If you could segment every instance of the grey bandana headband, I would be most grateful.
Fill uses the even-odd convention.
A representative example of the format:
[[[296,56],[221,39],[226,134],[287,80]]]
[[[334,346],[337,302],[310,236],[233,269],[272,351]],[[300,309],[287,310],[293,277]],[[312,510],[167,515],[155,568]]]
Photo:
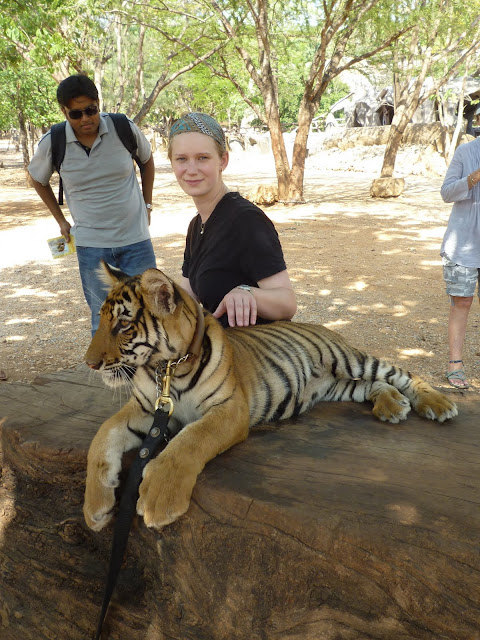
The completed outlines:
[[[169,136],[169,142],[176,135],[187,132],[199,132],[212,138],[221,146],[223,150],[226,150],[226,145],[225,136],[222,128],[215,119],[207,114],[196,112],[192,112],[183,116],[172,125]]]

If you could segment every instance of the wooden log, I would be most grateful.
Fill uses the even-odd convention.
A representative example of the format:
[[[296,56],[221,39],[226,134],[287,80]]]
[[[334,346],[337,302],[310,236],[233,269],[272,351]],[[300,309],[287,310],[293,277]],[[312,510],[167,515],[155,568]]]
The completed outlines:
[[[105,625],[104,638],[128,640],[276,640],[439,639],[477,640],[480,636],[479,484],[478,403],[469,394],[459,402],[460,416],[444,426],[411,415],[405,423],[393,426],[376,421],[367,405],[348,403],[323,403],[301,418],[254,430],[248,440],[210,462],[199,478],[188,514],[161,532],[148,530],[139,518],[130,536],[127,554]],[[93,638],[101,602],[111,543],[112,526],[96,535],[85,527],[81,511],[87,447],[100,423],[120,406],[122,400],[81,372],[65,372],[40,378],[32,385],[0,384],[1,414],[6,418],[0,432],[3,477],[0,486],[0,639],[5,640],[73,640]]]

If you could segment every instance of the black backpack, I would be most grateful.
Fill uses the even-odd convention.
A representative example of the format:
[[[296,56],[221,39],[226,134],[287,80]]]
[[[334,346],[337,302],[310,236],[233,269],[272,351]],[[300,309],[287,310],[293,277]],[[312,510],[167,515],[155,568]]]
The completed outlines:
[[[63,205],[63,186],[60,174],[60,168],[64,158],[66,145],[66,135],[65,131],[66,125],[66,121],[51,126],[51,141],[52,163],[54,170],[58,172],[60,177],[58,201],[59,205]],[[144,167],[137,154],[137,142],[128,119],[124,114],[118,113],[108,113],[115,127],[115,129],[122,143],[129,152],[139,167],[141,175],[143,173]]]

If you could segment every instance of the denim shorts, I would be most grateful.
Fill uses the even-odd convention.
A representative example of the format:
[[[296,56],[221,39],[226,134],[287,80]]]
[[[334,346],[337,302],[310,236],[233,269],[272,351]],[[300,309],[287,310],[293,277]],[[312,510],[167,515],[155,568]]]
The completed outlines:
[[[478,295],[480,296],[480,269],[475,267],[466,267],[459,265],[443,256],[443,275],[446,285],[446,291],[448,295],[458,297],[473,297],[478,281],[479,287]]]

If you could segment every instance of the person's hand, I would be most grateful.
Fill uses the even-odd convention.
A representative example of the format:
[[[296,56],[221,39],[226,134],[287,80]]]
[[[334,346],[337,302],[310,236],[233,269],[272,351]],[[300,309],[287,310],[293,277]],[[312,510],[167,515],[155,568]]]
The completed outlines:
[[[480,169],[478,169],[476,170],[470,174],[470,178],[472,179],[472,182],[474,185],[480,182]]]
[[[151,213],[153,209],[153,205],[150,203],[146,203],[147,214],[148,218],[148,223],[149,227],[151,223]]]
[[[70,233],[71,227],[70,223],[66,220],[63,221],[59,223],[59,224],[61,235],[65,238],[66,242],[70,242]]]
[[[227,312],[229,327],[255,325],[257,317],[257,302],[253,293],[239,288],[234,288],[225,296],[213,314],[214,318],[219,318]]]

